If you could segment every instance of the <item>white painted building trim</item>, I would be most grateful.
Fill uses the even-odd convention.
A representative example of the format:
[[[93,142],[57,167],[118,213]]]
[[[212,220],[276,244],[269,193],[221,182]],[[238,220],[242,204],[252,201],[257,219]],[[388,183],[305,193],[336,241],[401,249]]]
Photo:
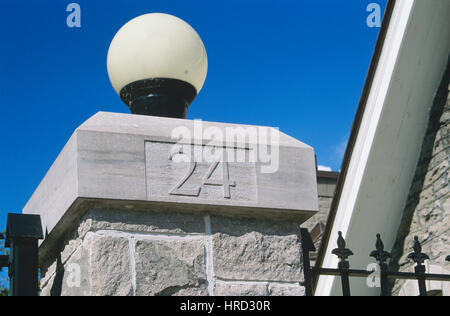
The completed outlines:
[[[450,46],[448,17],[450,6],[445,0],[436,0],[433,6],[428,5],[422,0],[397,0],[393,11],[368,97],[337,208],[336,215],[322,267],[327,268],[336,268],[339,260],[330,252],[335,248],[338,231],[342,231],[348,246],[367,258],[365,262],[369,263],[368,255],[375,242],[375,231],[382,233],[386,238],[387,249],[393,245],[407,195],[418,159],[423,138],[428,121],[428,112],[446,65]],[[315,295],[320,296],[330,296],[339,292],[340,285],[336,277],[320,276]],[[377,289],[364,290],[360,285],[358,295],[367,295],[378,293]],[[364,261],[357,259],[353,268],[361,269],[367,266],[360,266]],[[390,184],[394,192],[387,194]],[[381,201],[380,208],[373,204]],[[397,144],[404,144],[404,148],[398,148]],[[367,188],[377,188],[374,192]]]

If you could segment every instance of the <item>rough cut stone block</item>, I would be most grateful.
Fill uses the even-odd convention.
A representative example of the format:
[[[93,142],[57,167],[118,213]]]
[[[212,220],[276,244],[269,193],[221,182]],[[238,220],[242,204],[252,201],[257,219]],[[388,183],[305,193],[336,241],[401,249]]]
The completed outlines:
[[[215,283],[214,296],[266,296],[269,294],[268,289],[268,284],[266,283]]]
[[[111,236],[100,237],[94,236],[91,242],[90,255],[91,253],[90,261],[92,274],[91,279],[92,295],[101,296],[127,296],[132,294],[132,290],[129,255],[129,243],[127,239],[109,237]]]
[[[136,242],[135,255],[136,269],[136,295],[158,295],[162,296],[175,295],[208,295],[205,268],[204,264],[205,258],[203,241],[199,240],[188,240],[186,241],[174,240],[163,241],[159,240],[144,240]]]
[[[220,283],[216,283],[215,288],[214,295],[219,296],[304,296],[305,292],[304,288],[299,285],[282,284],[260,283],[243,283],[235,282],[231,283],[225,282]]]
[[[212,217],[213,248],[214,268],[215,275],[219,278],[230,280],[236,280],[286,281],[300,281],[302,276],[301,270],[300,253],[301,249],[298,225],[286,222],[280,223],[262,220],[255,220],[242,218],[236,219],[225,217]]]
[[[87,212],[86,217],[88,219],[91,230],[113,230],[140,233],[187,234],[205,234],[204,220],[204,216],[173,211],[145,210],[127,210],[116,208],[96,208]]]
[[[66,248],[53,248],[54,257],[47,257],[50,268],[43,269],[42,288],[42,295],[174,295],[193,296],[213,294],[218,295],[301,295],[300,289],[294,284],[301,281],[299,229],[296,223],[246,217],[210,216],[210,221],[203,218],[203,228],[208,234],[196,234],[199,229],[198,215],[168,213],[167,218],[176,222],[166,223],[162,214],[152,212],[139,214],[132,210],[109,210],[95,209],[87,212],[82,221],[76,223],[72,230],[73,234],[69,231],[64,242]],[[79,286],[71,286],[69,281],[73,279],[73,269],[78,269],[80,277]],[[176,227],[190,227],[189,232],[184,229],[180,231]],[[293,284],[282,284],[291,281]],[[79,231],[85,232],[80,236]]]
[[[120,238],[98,236],[92,233],[88,233],[81,246],[63,265],[60,256],[57,256],[55,273],[50,278],[48,282],[43,281],[41,295],[60,296],[84,296],[88,295],[99,296],[127,296],[132,294],[132,287],[130,271],[129,253],[128,240]]]
[[[272,296],[304,296],[305,294],[305,288],[299,285],[285,285],[275,284],[277,285],[270,284],[269,287],[269,295]]]
[[[41,280],[41,296],[86,296],[91,295],[91,270],[89,265],[90,255],[90,240],[86,240],[81,247],[70,256],[65,264],[62,263],[61,256],[57,256],[53,269],[48,270]]]

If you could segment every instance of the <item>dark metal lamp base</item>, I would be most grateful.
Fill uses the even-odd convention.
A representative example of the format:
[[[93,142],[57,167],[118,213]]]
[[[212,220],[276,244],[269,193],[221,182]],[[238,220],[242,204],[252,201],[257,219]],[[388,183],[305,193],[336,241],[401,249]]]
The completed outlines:
[[[135,114],[176,118],[186,118],[188,108],[198,94],[195,87],[188,83],[177,79],[157,78],[152,78],[134,82],[124,87],[120,92],[120,96],[123,101],[130,109],[131,113]]]

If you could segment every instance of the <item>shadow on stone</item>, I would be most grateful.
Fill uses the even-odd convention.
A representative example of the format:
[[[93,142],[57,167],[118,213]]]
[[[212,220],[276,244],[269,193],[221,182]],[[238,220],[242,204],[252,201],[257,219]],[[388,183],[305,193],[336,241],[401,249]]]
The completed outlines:
[[[445,111],[450,111],[447,107],[447,102],[449,93],[450,75],[450,57],[449,59],[446,72],[442,80],[430,110],[429,122],[422,145],[421,151],[415,174],[410,189],[397,236],[392,252],[392,259],[390,263],[390,271],[400,271],[400,260],[404,254],[405,247],[409,249],[409,245],[405,245],[407,238],[411,233],[411,227],[414,215],[417,210],[417,207],[420,201],[420,195],[424,188],[425,179],[433,157],[433,151],[435,144],[436,138],[443,125],[450,123],[448,122],[442,122],[441,118]],[[390,280],[390,287],[392,291],[396,282],[395,280]]]
[[[59,254],[57,258],[57,262],[55,278],[50,291],[50,296],[61,296],[63,283],[64,276],[65,272],[63,264],[62,265],[61,255]]]
[[[123,231],[158,232],[183,233],[195,233],[200,234],[204,233],[204,220],[202,215],[179,211],[165,211],[164,208],[151,210],[147,208],[139,209],[130,209],[125,212],[120,209],[103,207],[105,208],[95,208],[88,211],[84,218],[92,219],[95,229],[115,229]]]

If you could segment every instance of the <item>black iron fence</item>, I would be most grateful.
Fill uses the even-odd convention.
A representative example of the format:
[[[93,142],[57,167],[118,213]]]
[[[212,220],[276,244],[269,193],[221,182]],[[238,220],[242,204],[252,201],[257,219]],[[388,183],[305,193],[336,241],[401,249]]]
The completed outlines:
[[[380,234],[377,234],[376,249],[371,252],[369,256],[375,258],[380,268],[379,274],[380,282],[380,296],[391,296],[388,279],[396,279],[417,280],[420,296],[427,296],[427,290],[426,281],[445,281],[450,282],[450,275],[426,273],[425,260],[429,260],[429,256],[422,252],[422,246],[417,236],[414,239],[413,252],[408,255],[408,259],[412,260],[415,264],[414,273],[400,272],[393,272],[389,271],[387,261],[391,258],[391,254],[384,250],[384,246]],[[372,276],[375,271],[350,269],[350,264],[348,258],[353,255],[352,250],[346,248],[346,243],[340,231],[337,241],[337,248],[332,251],[332,254],[336,255],[339,259],[338,269],[318,268],[310,268],[310,257],[309,253],[316,250],[307,229],[301,229],[303,247],[303,258],[305,274],[305,287],[307,296],[313,296],[314,281],[321,275],[337,276],[341,278],[342,292],[344,296],[351,296],[350,281],[350,277],[362,277],[367,278]],[[445,260],[450,262],[450,254]]]
[[[1,236],[0,238],[5,240],[5,247],[10,249],[9,255],[0,255],[0,268],[7,267],[10,280],[10,287],[9,291],[11,296],[37,296],[39,291],[38,286],[38,240],[43,239],[43,235],[40,216],[39,215],[17,214],[8,214],[6,236]]]

